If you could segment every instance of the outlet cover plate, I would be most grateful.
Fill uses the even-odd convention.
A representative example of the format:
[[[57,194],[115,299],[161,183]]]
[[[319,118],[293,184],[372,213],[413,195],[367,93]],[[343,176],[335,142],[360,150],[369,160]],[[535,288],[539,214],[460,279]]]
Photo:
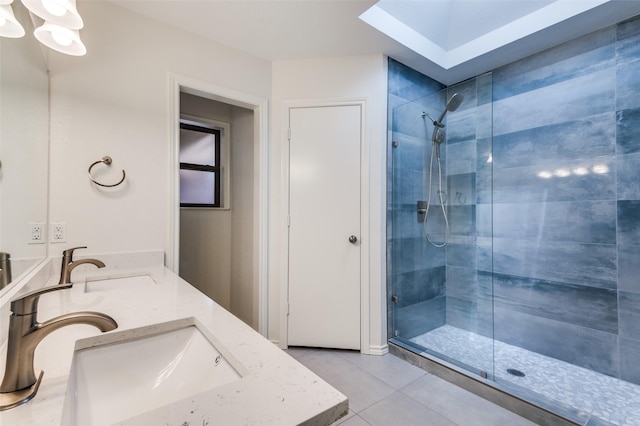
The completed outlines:
[[[58,222],[56,223],[50,223],[50,243],[62,243],[66,242],[66,222]]]
[[[44,244],[46,241],[46,230],[45,223],[37,222],[29,222],[29,237],[28,244]]]

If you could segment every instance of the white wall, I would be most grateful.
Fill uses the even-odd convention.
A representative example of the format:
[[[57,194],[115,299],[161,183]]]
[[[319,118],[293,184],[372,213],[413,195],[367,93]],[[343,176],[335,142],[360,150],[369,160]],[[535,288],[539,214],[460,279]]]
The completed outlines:
[[[269,299],[268,337],[276,342],[279,338],[280,288],[284,276],[281,268],[283,243],[282,235],[281,146],[285,139],[282,127],[283,101],[292,99],[367,98],[367,124],[370,243],[368,284],[369,294],[370,348],[363,348],[375,352],[386,345],[384,304],[385,200],[386,60],[382,55],[316,60],[286,61],[270,63],[135,14],[108,2],[81,0],[77,4],[86,24],[81,34],[88,50],[87,56],[78,58],[52,53],[50,58],[52,103],[50,206],[50,220],[67,222],[67,243],[51,245],[50,254],[59,255],[64,248],[88,244],[85,254],[156,249],[170,250],[169,159],[169,72],[272,100],[271,119],[269,205]],[[110,155],[115,160],[110,170],[105,170],[104,180],[118,179],[121,168],[127,170],[127,182],[114,190],[103,190],[89,183],[86,174],[87,167],[105,155]],[[251,307],[256,316],[256,304]]]
[[[169,151],[169,73],[187,76],[201,81],[266,98],[270,97],[271,75],[270,63],[138,15],[105,1],[78,1],[78,8],[86,24],[81,34],[89,52],[83,57],[72,57],[52,52],[50,57],[51,79],[51,146],[50,213],[52,221],[67,222],[67,243],[52,245],[50,253],[58,256],[64,248],[81,245],[90,246],[82,254],[160,249],[169,252]],[[87,167],[105,155],[113,157],[113,166],[101,177],[106,181],[117,179],[122,168],[128,173],[126,183],[112,190],[101,189],[89,183],[86,175]]]
[[[369,55],[357,57],[273,62],[272,91],[273,95],[272,110],[271,155],[270,254],[279,256],[270,262],[269,317],[269,338],[277,342],[280,338],[281,312],[280,308],[281,288],[286,278],[281,258],[286,244],[286,213],[283,209],[285,205],[284,180],[282,173],[282,150],[286,143],[286,106],[285,101],[318,99],[325,100],[366,99],[366,151],[368,180],[365,194],[368,198],[369,230],[363,230],[362,238],[369,238],[369,271],[362,284],[368,288],[368,318],[362,318],[369,323],[369,348],[361,348],[368,353],[378,353],[386,350],[385,278],[385,262],[386,144],[386,116],[387,88],[386,73],[387,61],[383,55]]]
[[[256,230],[258,221],[257,196],[257,173],[258,156],[254,148],[254,115],[253,111],[238,107],[232,107],[231,168],[231,265],[230,288],[231,312],[257,330],[259,326],[258,299],[258,281],[257,254]]]

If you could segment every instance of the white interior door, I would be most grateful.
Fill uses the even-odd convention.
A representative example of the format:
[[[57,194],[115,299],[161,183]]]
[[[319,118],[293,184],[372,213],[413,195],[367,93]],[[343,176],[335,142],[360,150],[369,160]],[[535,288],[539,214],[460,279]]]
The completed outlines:
[[[361,109],[360,105],[341,105],[339,106],[293,108],[289,110],[290,129],[289,272],[289,296],[288,345],[353,349],[360,349],[361,336],[360,227]]]

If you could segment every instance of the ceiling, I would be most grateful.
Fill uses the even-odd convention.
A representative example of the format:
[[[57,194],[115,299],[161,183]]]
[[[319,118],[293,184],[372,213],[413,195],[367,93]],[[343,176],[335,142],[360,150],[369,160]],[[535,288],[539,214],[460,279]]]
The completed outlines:
[[[640,13],[640,0],[382,0],[378,3],[374,0],[109,0],[130,10],[270,61],[331,57],[384,53],[446,84],[452,84],[630,17]]]

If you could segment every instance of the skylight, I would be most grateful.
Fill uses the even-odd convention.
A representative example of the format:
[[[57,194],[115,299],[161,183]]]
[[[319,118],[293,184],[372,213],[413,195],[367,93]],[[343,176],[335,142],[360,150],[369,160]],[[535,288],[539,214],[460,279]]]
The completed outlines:
[[[442,68],[447,70],[472,60],[534,34],[607,3],[613,0],[400,0],[381,0],[360,16],[362,20]],[[584,33],[597,29],[588,27]]]

